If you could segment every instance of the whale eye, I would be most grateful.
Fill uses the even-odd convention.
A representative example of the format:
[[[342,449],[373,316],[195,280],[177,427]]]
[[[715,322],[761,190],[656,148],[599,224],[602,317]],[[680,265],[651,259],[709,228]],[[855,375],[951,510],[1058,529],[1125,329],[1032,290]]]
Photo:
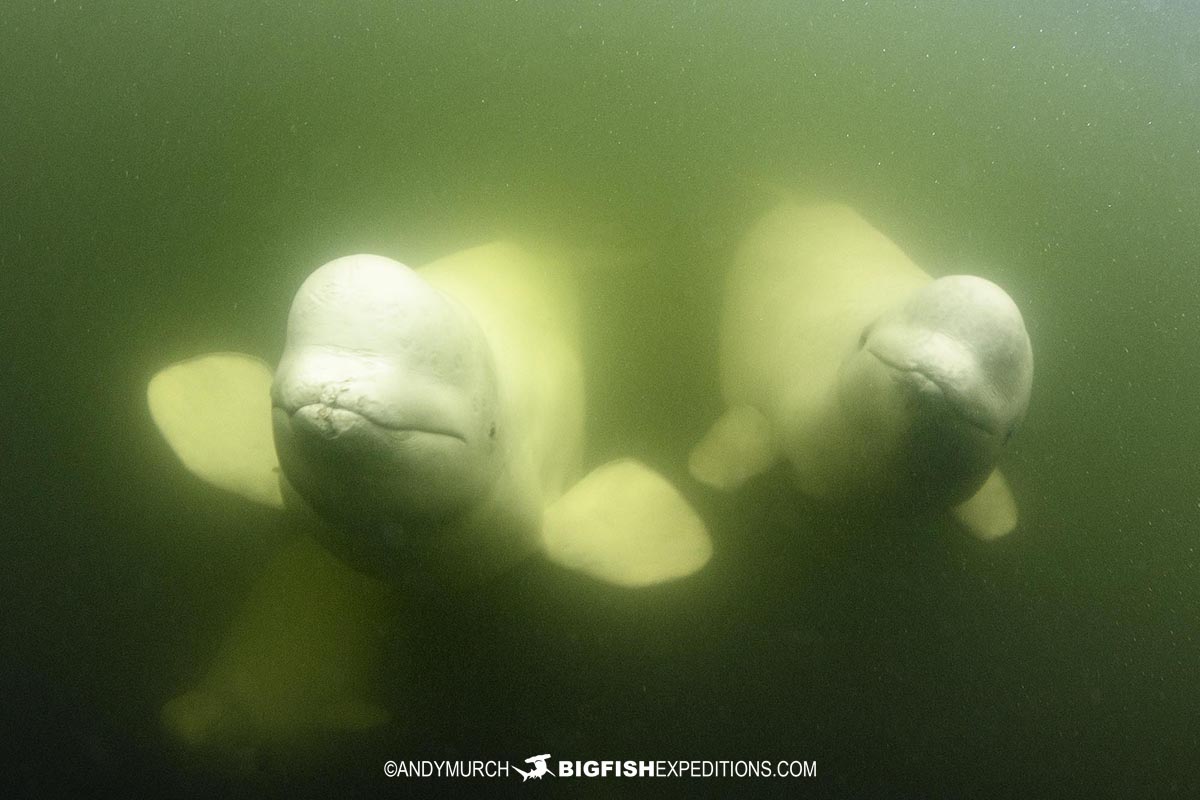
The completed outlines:
[[[873,325],[868,325],[863,328],[858,341],[858,349],[862,349],[865,345],[869,337]]]
[[[495,423],[492,423],[489,430],[489,438],[495,439],[496,434],[496,428]]]
[[[1017,426],[1012,426],[1007,431],[1002,444],[1007,444],[1012,437],[1015,432]]]

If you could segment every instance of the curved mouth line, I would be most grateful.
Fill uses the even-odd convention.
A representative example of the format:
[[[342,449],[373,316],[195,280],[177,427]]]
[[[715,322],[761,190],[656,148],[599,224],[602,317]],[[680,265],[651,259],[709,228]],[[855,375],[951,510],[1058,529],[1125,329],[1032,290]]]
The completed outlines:
[[[990,436],[996,435],[996,431],[984,421],[975,416],[968,413],[966,406],[942,381],[918,367],[899,364],[882,355],[873,349],[868,348],[868,352],[886,366],[898,372],[917,374],[934,385],[939,389],[947,407],[951,409],[956,417]]]
[[[461,433],[448,429],[425,426],[418,426],[381,420],[373,416],[354,409],[345,408],[320,402],[314,402],[301,405],[292,410],[279,406],[291,418],[304,409],[317,408],[317,415],[321,416],[322,409],[331,412],[336,411],[360,417],[376,427],[398,434],[421,434],[443,436],[466,443],[466,437]]]
[[[887,366],[900,371],[905,371],[920,372],[914,368],[900,364],[878,352],[873,348],[868,346],[865,350]]]

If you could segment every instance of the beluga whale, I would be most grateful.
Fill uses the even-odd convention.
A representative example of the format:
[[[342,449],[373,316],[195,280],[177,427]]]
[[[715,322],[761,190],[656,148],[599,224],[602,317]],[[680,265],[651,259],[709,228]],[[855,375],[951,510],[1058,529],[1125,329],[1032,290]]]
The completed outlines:
[[[836,505],[909,515],[950,512],[969,533],[985,541],[1008,534],[1017,524],[1016,502],[996,463],[1027,411],[1034,372],[1031,345],[1019,308],[1003,289],[984,278],[968,275],[930,276],[849,206],[832,203],[805,204],[788,199],[778,204],[757,220],[736,251],[725,285],[719,343],[719,369],[726,410],[690,453],[689,470],[700,482],[728,491],[783,460],[802,493]]]
[[[384,256],[361,254],[338,258],[311,272],[292,299],[283,353],[274,371],[258,357],[237,353],[211,353],[168,366],[150,380],[147,392],[152,420],[186,468],[206,482],[289,514],[310,536],[284,550],[235,622],[235,632],[198,688],[166,704],[167,725],[185,742],[202,745],[283,738],[301,727],[317,730],[370,727],[388,716],[362,698],[365,674],[379,637],[378,610],[389,592],[466,593],[528,559],[538,557],[620,588],[643,587],[690,575],[704,566],[713,550],[706,528],[683,497],[662,475],[637,460],[619,459],[583,473],[585,399],[576,292],[567,258],[552,251],[500,241],[460,251],[416,270]],[[354,644],[346,649],[314,641],[300,608],[314,603],[303,587],[314,580],[322,589],[321,607],[342,610],[322,617],[328,636]],[[303,657],[276,651],[282,647],[303,650]]]

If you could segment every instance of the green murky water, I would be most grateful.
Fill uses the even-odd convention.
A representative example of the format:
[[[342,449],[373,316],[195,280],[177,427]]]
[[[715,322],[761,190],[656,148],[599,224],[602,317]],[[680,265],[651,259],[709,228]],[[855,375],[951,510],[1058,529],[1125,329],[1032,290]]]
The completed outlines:
[[[4,638],[6,777],[29,796],[115,785],[139,793],[406,791],[381,777],[383,758],[782,758],[817,759],[820,777],[798,787],[814,794],[1192,796],[1200,786],[1196,675],[1200,666],[1200,493],[1195,458],[1200,320],[1200,8],[1182,0],[1078,3],[482,3],[103,3],[26,0],[0,10],[0,289]],[[550,234],[623,255],[621,270],[585,276],[585,332],[591,341],[588,463],[634,453],[675,478],[711,524],[718,554],[706,572],[685,582],[629,596],[537,564],[396,634],[385,691],[395,719],[383,732],[330,742],[305,763],[264,762],[253,777],[230,778],[178,756],[159,729],[158,707],[197,679],[240,604],[286,535],[285,522],[206,487],[186,474],[154,430],[142,399],[146,380],[165,363],[213,349],[278,357],[289,298],[310,269],[339,254],[371,250],[414,264],[500,234]],[[685,454],[719,410],[715,357],[718,276],[768,184],[850,201],[934,274],[972,270],[1003,284],[1021,305],[1034,346],[1037,373],[1029,417],[1003,461],[1024,518],[1017,534],[987,547],[965,540],[947,525],[850,522],[801,500],[775,475],[728,499],[709,494],[684,475]],[[602,794],[646,792],[646,784],[591,782],[573,787]],[[735,787],[754,794],[798,788],[772,781]]]

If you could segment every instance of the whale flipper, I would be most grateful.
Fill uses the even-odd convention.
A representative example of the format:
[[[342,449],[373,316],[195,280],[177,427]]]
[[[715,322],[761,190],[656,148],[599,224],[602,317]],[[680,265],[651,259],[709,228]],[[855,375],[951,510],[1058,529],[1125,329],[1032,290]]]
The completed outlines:
[[[637,461],[624,459],[597,467],[547,509],[543,518],[542,544],[548,559],[562,566],[585,573],[609,583],[625,587],[647,586],[690,575],[705,566],[713,550],[706,528],[687,502],[665,478]]]
[[[773,442],[770,423],[760,411],[748,405],[741,405],[730,409],[713,426],[705,436],[691,451],[688,463],[689,471],[696,480],[719,490],[730,491],[738,488],[746,481],[769,468],[780,457]]]
[[[953,509],[954,518],[975,538],[986,541],[997,539],[1011,532],[1017,524],[1018,514],[1015,500],[1006,480],[999,469],[995,469],[976,493],[968,500]]]
[[[148,384],[147,397],[152,418],[167,442],[189,471],[211,484],[266,506],[283,508],[283,501],[279,481],[279,467],[272,435],[270,387],[272,380],[271,370],[261,359],[238,353],[210,353],[163,368]]]

